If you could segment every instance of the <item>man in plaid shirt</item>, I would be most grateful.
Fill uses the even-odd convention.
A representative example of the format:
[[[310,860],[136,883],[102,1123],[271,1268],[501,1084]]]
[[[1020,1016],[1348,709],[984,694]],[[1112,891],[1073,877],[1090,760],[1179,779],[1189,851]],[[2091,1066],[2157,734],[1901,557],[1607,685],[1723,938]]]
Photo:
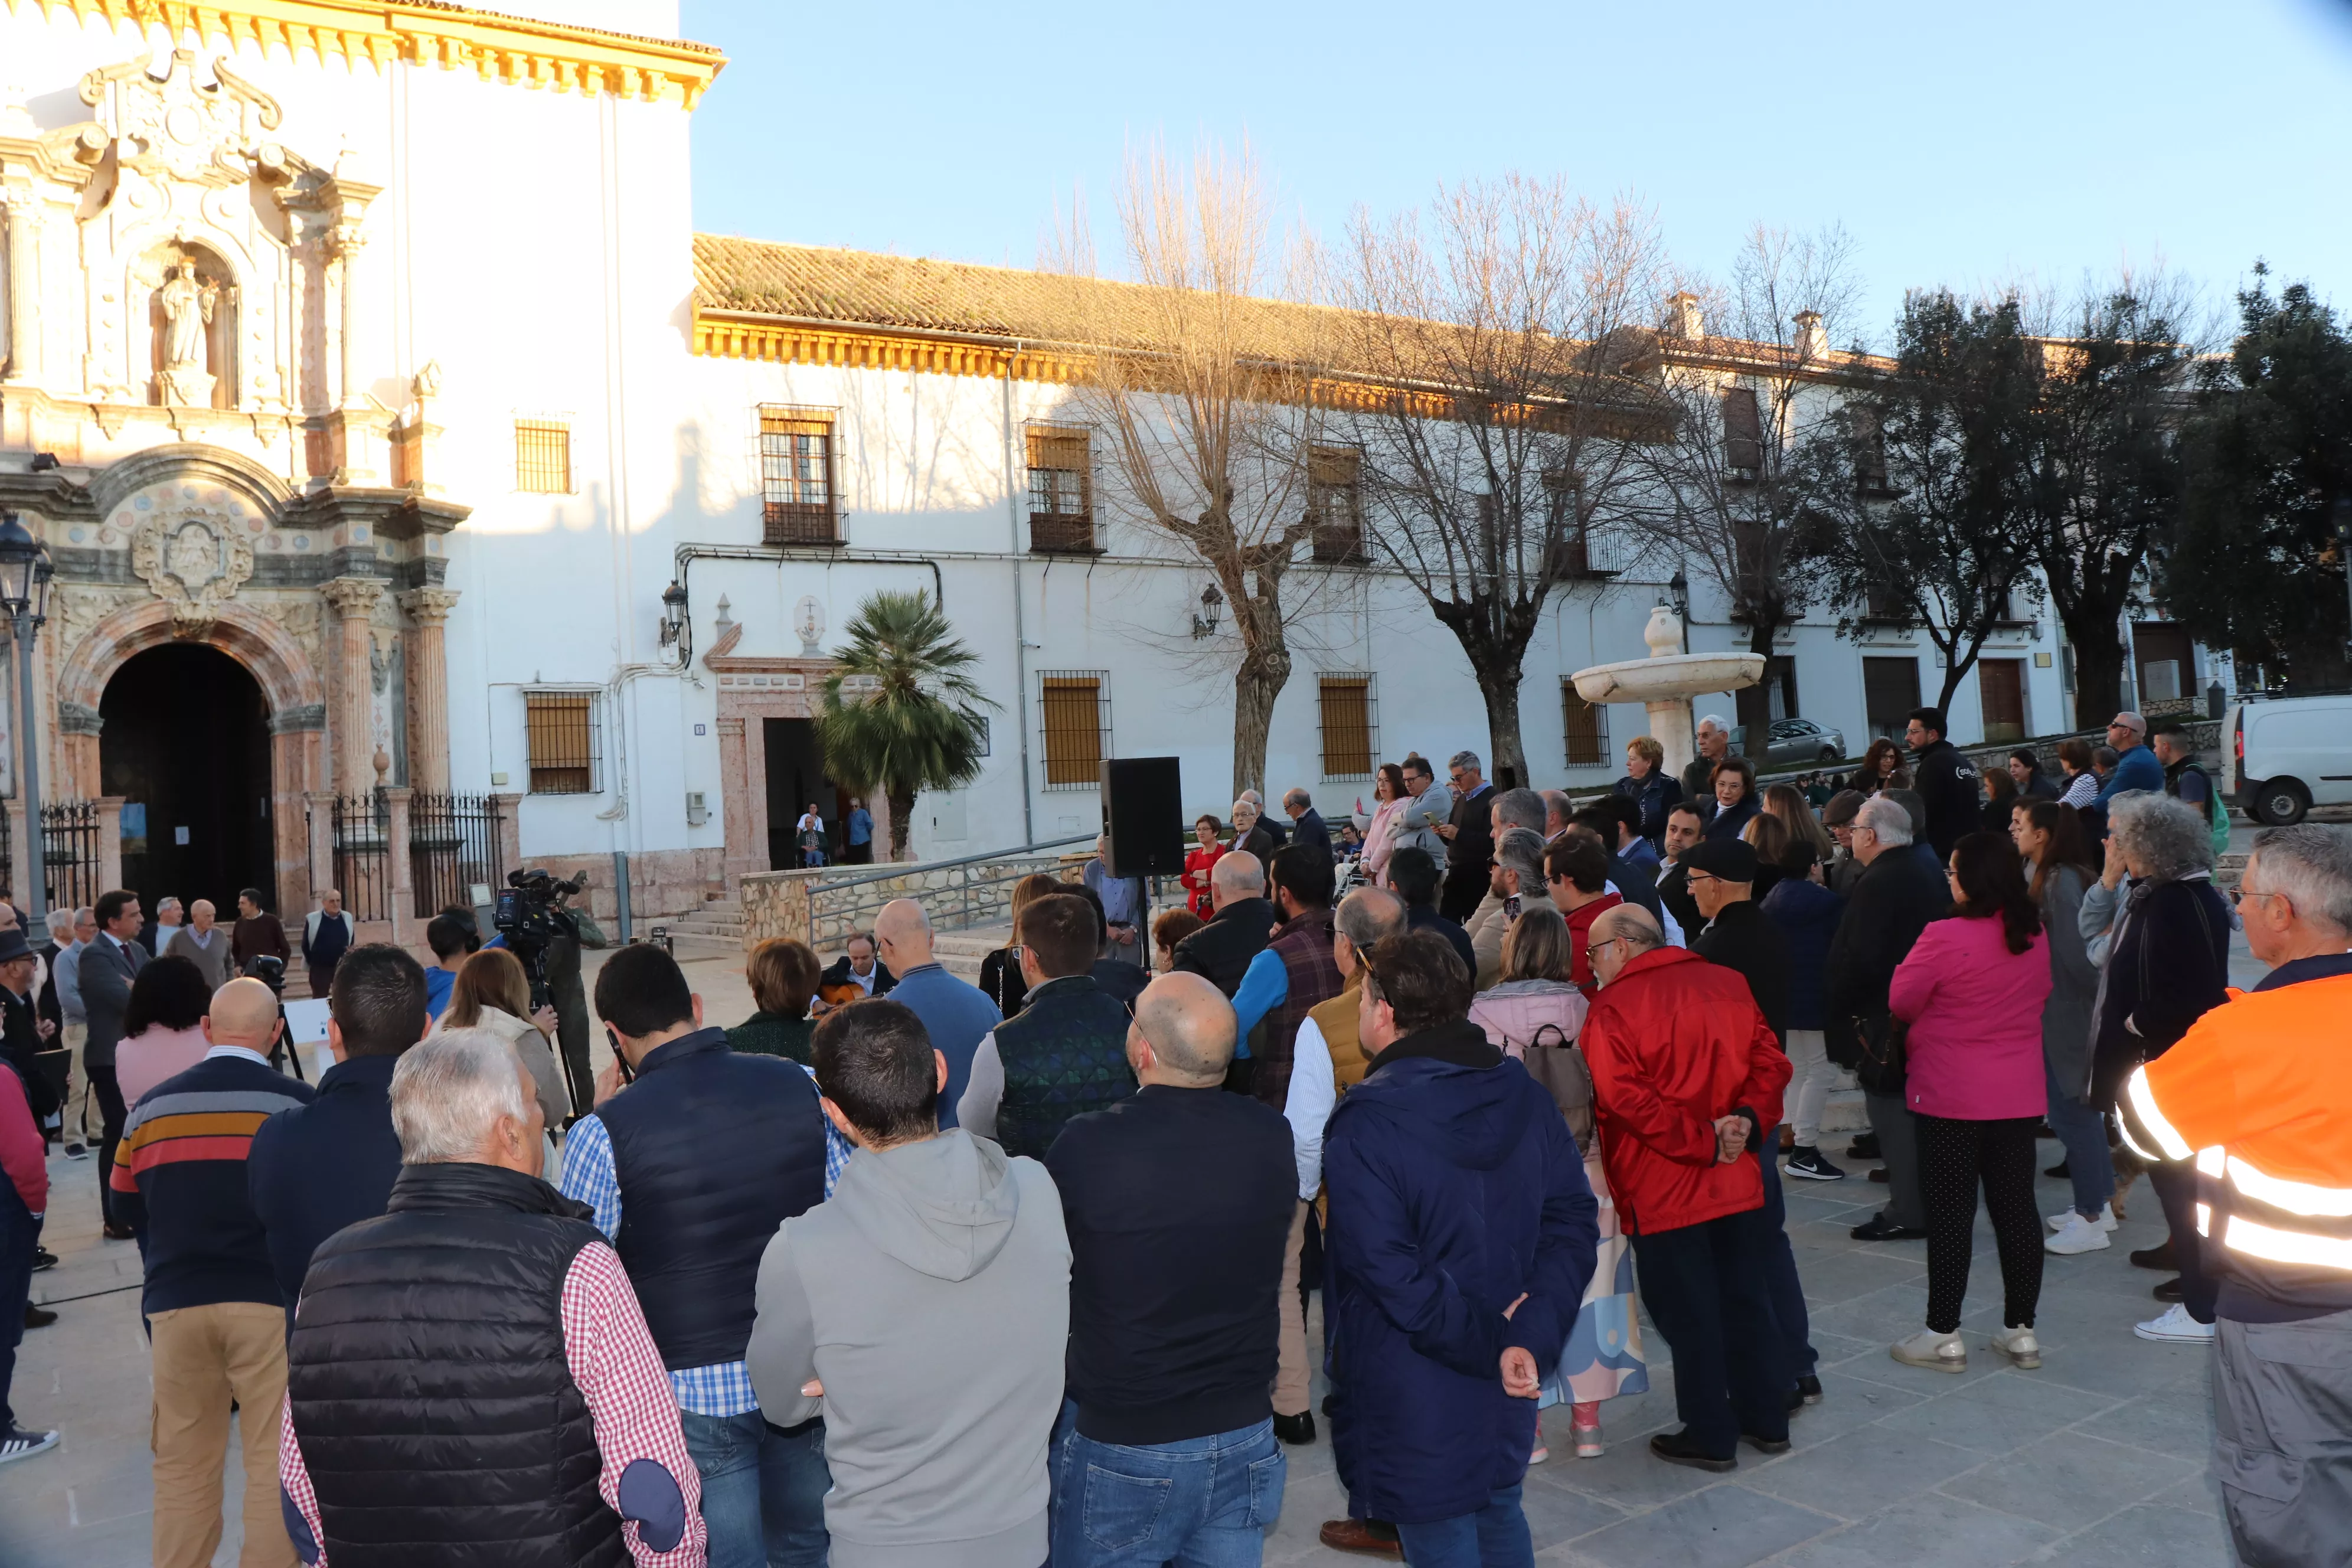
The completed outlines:
[[[539,1179],[544,1124],[529,1074],[501,1038],[480,1030],[436,1034],[402,1056],[389,1092],[404,1162],[385,1214],[340,1231],[315,1253],[294,1326],[278,1459],[286,1528],[302,1562],[317,1568],[339,1557],[425,1564],[494,1561],[508,1568],[605,1561],[615,1535],[637,1568],[703,1568],[708,1557],[699,1476],[688,1451],[670,1384],[620,1260],[572,1204]]]
[[[599,971],[594,1001],[617,1059],[598,1079],[596,1108],[568,1133],[561,1184],[563,1194],[587,1205],[625,1268],[676,1394],[687,1445],[699,1470],[713,1568],[822,1568],[828,1553],[823,1500],[831,1483],[821,1417],[778,1428],[764,1419],[743,1361],[754,1318],[754,1288],[762,1250],[782,1223],[824,1201],[848,1158],[848,1145],[824,1118],[809,1069],[791,1060],[731,1052],[722,1029],[702,1026],[702,1006],[670,954],[653,946],[620,949]]]

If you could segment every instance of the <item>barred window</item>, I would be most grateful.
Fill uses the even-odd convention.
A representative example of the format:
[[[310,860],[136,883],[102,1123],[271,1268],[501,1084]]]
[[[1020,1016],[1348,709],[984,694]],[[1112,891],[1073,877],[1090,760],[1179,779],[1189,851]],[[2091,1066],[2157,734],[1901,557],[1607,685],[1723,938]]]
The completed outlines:
[[[830,409],[782,405],[760,405],[760,434],[764,542],[771,544],[834,544],[839,542],[836,517],[837,487],[835,469],[835,412]]]
[[[1032,550],[1039,552],[1092,552],[1096,548],[1091,513],[1091,461],[1089,432],[1082,427],[1032,423],[1025,431]]]
[[[600,732],[596,692],[577,690],[536,690],[525,692],[530,789],[532,794],[592,794],[597,791]]]
[[[1377,713],[1371,676],[1368,673],[1342,672],[1319,675],[1319,708],[1322,746],[1322,778],[1328,781],[1364,780],[1372,777],[1377,753]]]
[[[570,493],[573,489],[569,425],[559,421],[519,419],[515,422],[517,489],[520,491],[541,493]]]
[[[1353,447],[1310,447],[1307,460],[1307,510],[1311,529],[1312,560],[1328,563],[1359,563],[1366,558],[1360,489],[1360,451]]]
[[[1566,765],[1572,767],[1603,766],[1610,761],[1605,707],[1591,703],[1579,693],[1571,680],[1563,678],[1561,688]]]
[[[1099,787],[1102,761],[1111,753],[1111,725],[1106,671],[1041,671],[1040,706],[1045,789],[1084,789]]]
[[[1753,387],[1734,387],[1722,394],[1721,411],[1724,431],[1724,458],[1727,468],[1740,478],[1753,478],[1762,466],[1763,430],[1758,396]]]

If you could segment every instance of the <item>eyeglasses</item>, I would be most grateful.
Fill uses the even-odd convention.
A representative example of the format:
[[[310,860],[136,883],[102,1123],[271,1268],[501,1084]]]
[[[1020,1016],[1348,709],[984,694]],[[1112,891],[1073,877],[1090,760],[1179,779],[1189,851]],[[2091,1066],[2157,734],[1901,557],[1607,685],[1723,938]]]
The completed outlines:
[[[2242,885],[2231,890],[2229,896],[2230,901],[2233,908],[2249,899],[2265,899],[2281,896],[2278,892],[2249,889]]]
[[[1704,882],[1716,882],[1723,880],[1720,877],[1707,873],[1696,871],[1685,871],[1685,884],[1694,885]]]
[[[1584,952],[1586,959],[1590,963],[1594,960],[1599,952],[1622,941],[1622,937],[1613,937],[1588,945]]]

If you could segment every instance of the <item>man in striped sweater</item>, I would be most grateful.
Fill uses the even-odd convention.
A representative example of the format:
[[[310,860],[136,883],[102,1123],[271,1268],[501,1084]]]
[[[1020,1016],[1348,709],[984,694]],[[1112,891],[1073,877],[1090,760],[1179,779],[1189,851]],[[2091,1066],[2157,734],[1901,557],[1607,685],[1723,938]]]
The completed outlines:
[[[155,1498],[152,1560],[158,1568],[205,1568],[222,1538],[221,1488],[233,1401],[241,1425],[245,1489],[240,1568],[291,1568],[295,1559],[278,1497],[279,1415],[287,1376],[284,1307],[261,1224],[248,1195],[247,1160],[254,1132],[270,1114],[311,1100],[311,1089],[268,1066],[268,1054],[280,1028],[277,996],[258,980],[238,978],[215,994],[204,1026],[212,1047],[197,1065],[156,1085],[131,1110],[110,1177],[121,1216],[135,1230],[144,1266],[142,1309],[152,1326]]]

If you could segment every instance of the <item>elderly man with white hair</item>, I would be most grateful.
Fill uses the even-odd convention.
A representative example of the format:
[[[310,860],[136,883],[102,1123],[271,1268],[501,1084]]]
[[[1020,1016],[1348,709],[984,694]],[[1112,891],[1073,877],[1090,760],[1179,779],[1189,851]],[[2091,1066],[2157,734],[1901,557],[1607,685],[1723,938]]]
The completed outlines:
[[[231,933],[215,924],[215,908],[211,901],[198,898],[188,908],[189,922],[173,931],[163,948],[163,955],[184,958],[194,963],[215,991],[231,979]]]
[[[708,1559],[698,1471],[686,1446],[669,1379],[622,1263],[580,1205],[541,1181],[543,1122],[530,1076],[499,1036],[456,1028],[432,1036],[403,1054],[391,1079],[391,1110],[404,1161],[385,1215],[345,1228],[315,1251],[289,1346],[289,1371],[278,1454],[288,1529],[305,1564],[461,1555],[516,1566],[616,1561],[624,1549],[638,1568],[699,1568]],[[547,1484],[517,1487],[526,1474]]]
[[[1696,756],[1681,773],[1682,798],[1693,804],[1706,819],[1711,820],[1716,806],[1712,777],[1716,765],[1728,756],[1733,726],[1724,717],[1711,712],[1699,718],[1696,728]]]
[[[1544,862],[1546,845],[1541,832],[1521,826],[1509,826],[1498,834],[1488,891],[1465,926],[1476,958],[1475,986],[1482,991],[1500,982],[1504,941],[1511,926],[1528,909],[1555,907],[1547,887]]]
[[[1870,1241],[1925,1239],[1927,1221],[1915,1125],[1906,1102],[1903,1069],[1889,1055],[1889,992],[1895,972],[1929,922],[1945,916],[1953,901],[1945,879],[1931,861],[1910,851],[1915,828],[1905,806],[1882,795],[1864,802],[1850,830],[1853,855],[1864,867],[1831,942],[1823,971],[1826,1047],[1832,1059],[1856,1072],[1864,1090],[1866,1109],[1886,1167],[1890,1197],[1884,1210],[1851,1231],[1855,1239]]]
[[[2214,1405],[2221,1500],[2239,1560],[2248,1563],[2341,1563],[2352,1556],[2352,1450],[2344,1443],[2342,1413],[2352,1397],[2352,1248],[2344,1217],[2352,1208],[2352,1138],[2345,1113],[2352,1087],[2352,832],[2305,823],[2257,834],[2236,897],[2251,954],[2271,971],[2256,986],[2202,1014],[2178,1042],[2133,1070],[2119,1110],[2125,1138],[2159,1169],[2181,1171],[2193,1184],[2202,1250],[2228,1264],[2216,1298]]]

